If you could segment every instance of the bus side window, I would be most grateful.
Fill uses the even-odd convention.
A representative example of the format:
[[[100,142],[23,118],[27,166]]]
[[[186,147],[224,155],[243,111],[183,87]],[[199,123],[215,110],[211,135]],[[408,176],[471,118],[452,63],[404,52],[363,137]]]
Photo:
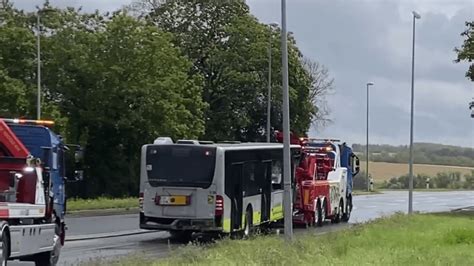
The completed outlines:
[[[274,190],[278,190],[282,189],[282,165],[281,161],[273,161],[272,164],[271,178],[272,180],[272,189]]]
[[[244,190],[246,193],[245,197],[246,196],[250,196],[255,195],[259,193],[259,189],[260,187],[256,179],[256,162],[252,161],[250,162],[245,162],[244,165],[244,172],[243,176]]]

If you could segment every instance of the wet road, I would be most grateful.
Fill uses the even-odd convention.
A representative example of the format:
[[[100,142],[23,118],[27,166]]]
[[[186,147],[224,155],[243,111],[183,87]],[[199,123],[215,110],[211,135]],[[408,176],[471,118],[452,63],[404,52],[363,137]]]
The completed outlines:
[[[365,222],[385,215],[389,215],[398,212],[402,212],[407,213],[408,207],[408,191],[389,191],[382,194],[372,195],[356,196],[354,199],[354,208],[350,222],[353,223]],[[474,191],[451,191],[447,192],[414,192],[413,201],[413,210],[416,212],[438,212],[447,211],[468,206],[474,206]]]
[[[181,245],[169,242],[167,232],[146,232],[141,234],[107,238],[73,241],[68,241],[62,251],[60,265],[76,265],[81,263],[103,259],[110,259],[137,253],[148,256],[162,257]],[[379,217],[397,212],[406,212],[408,191],[390,191],[382,194],[354,196],[354,210],[349,224],[341,224],[337,225],[329,224],[321,228],[311,229],[321,233],[338,230],[356,223],[365,222]],[[68,218],[68,239],[79,238],[87,235],[91,236],[103,236],[109,234],[118,234],[130,232],[138,232],[138,214],[122,215],[80,218]],[[414,211],[429,212],[449,211],[455,209],[474,205],[474,191],[455,191],[451,192],[414,192]],[[296,229],[297,233],[304,233],[303,229]]]

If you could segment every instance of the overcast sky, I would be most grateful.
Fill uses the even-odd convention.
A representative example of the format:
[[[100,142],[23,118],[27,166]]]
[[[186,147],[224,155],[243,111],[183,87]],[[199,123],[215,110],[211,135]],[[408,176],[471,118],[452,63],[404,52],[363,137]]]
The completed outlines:
[[[336,92],[328,98],[333,123],[322,130],[311,129],[310,135],[314,137],[334,137],[341,138],[350,143],[365,143],[366,129],[366,82],[370,81],[376,83],[370,90],[370,143],[409,144],[412,20],[411,10],[417,10],[421,15],[421,20],[417,20],[415,92],[415,142],[431,142],[466,146],[474,148],[474,120],[469,117],[468,103],[474,96],[474,83],[467,80],[464,75],[468,65],[452,63],[456,57],[453,48],[462,44],[460,33],[465,29],[464,22],[468,20],[474,20],[474,0],[288,0],[288,29],[292,31],[304,55],[327,66],[335,80]],[[264,23],[280,22],[280,0],[247,0],[252,13]],[[85,11],[99,10],[104,11],[116,10],[131,0],[50,0],[54,6],[83,6]],[[15,0],[16,7],[31,10],[43,1],[39,0]]]

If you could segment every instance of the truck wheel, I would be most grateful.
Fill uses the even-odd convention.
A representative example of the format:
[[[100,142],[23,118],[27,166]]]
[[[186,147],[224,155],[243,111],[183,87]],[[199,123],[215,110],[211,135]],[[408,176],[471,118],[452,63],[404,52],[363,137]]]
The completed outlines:
[[[10,240],[8,232],[7,232],[5,228],[2,233],[2,240],[1,242],[2,246],[1,250],[2,250],[1,260],[1,264],[2,266],[6,266],[8,261],[10,246]]]
[[[320,205],[322,204],[319,201],[317,204],[317,213],[316,215],[317,219],[316,223],[318,227],[319,227],[323,226],[325,218],[325,207]]]
[[[36,266],[54,266],[58,264],[59,258],[60,248],[61,250],[60,240],[59,236],[55,235],[54,237],[55,241],[54,249],[51,251],[38,254],[34,256],[34,261]]]
[[[36,255],[33,258],[34,261],[36,266],[54,266],[58,264],[61,248],[62,248],[61,239],[62,228],[60,224],[56,224],[55,233],[53,240],[54,243],[53,250],[48,252],[44,252]],[[54,215],[53,213],[53,217],[55,217]]]
[[[247,239],[252,236],[253,230],[253,226],[252,213],[250,209],[247,209],[246,213],[244,226],[243,237]]]
[[[352,209],[352,198],[350,195],[347,199],[347,201],[345,211],[343,214],[342,219],[343,222],[348,222],[350,218]]]
[[[338,210],[336,213],[333,221],[335,222],[333,223],[339,223],[341,221],[343,213],[344,213],[343,207],[344,205],[343,206],[343,201],[341,200],[339,205]]]

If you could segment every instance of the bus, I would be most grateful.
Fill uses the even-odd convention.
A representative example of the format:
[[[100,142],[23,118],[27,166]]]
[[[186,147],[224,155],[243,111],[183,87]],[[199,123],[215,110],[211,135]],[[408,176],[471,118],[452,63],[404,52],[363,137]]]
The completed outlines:
[[[215,143],[192,141],[179,141],[175,143],[144,144],[141,151],[140,184],[140,228],[144,229],[169,231],[173,239],[189,239],[194,232],[209,233],[226,233],[249,237],[257,226],[283,220],[283,145],[279,143]],[[300,154],[300,145],[291,145],[291,177],[294,181],[295,166],[298,162]]]

